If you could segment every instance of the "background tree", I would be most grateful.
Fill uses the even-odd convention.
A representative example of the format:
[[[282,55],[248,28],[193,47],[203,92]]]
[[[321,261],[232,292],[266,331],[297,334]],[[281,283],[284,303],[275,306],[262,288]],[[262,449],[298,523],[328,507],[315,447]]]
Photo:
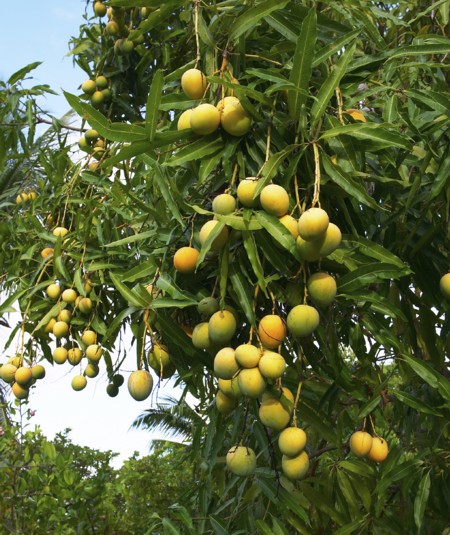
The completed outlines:
[[[9,296],[0,309],[4,313],[17,301],[22,314],[19,364],[55,359],[49,346],[48,323],[65,308],[73,314],[68,332],[57,341],[66,350],[85,349],[84,330],[94,330],[103,349],[100,365],[107,367],[110,394],[115,395],[125,356],[120,333],[131,327],[136,343],[136,371],[155,370],[154,382],[175,372],[185,394],[194,395],[196,409],[204,418],[192,452],[206,462],[191,519],[180,520],[192,532],[245,533],[438,533],[445,528],[448,505],[448,356],[449,350],[448,289],[440,290],[440,279],[449,269],[448,97],[446,72],[448,3],[402,2],[387,6],[369,1],[290,2],[285,0],[201,2],[113,0],[86,6],[104,17],[90,19],[71,42],[74,59],[87,75],[80,96],[65,95],[87,131],[78,144],[88,156],[70,155],[67,145],[38,159],[44,177],[36,199],[13,206],[16,190],[6,190],[1,199],[5,229],[2,288]],[[267,315],[287,319],[288,337],[271,336],[288,367],[281,378],[268,381],[273,396],[279,396],[281,384],[292,392],[293,400],[278,402],[306,431],[309,466],[305,479],[290,481],[282,467],[277,431],[262,423],[260,399],[216,399],[217,381],[213,373],[217,344],[268,346],[267,330],[259,325]],[[311,207],[321,207],[342,233],[341,245],[332,252],[317,240],[309,246],[282,222],[274,199],[259,196],[270,183],[287,191],[288,214],[296,220]],[[182,112],[206,103],[216,105],[226,96],[235,96],[240,119],[247,121],[240,132],[226,126],[226,108],[219,117],[222,126],[215,130],[196,111],[185,130],[176,128]],[[359,458],[349,451],[348,438],[358,428],[387,440],[390,452],[383,464]],[[226,452],[240,442],[257,453],[257,470],[245,480],[224,471]],[[232,335],[208,323],[211,346],[193,328],[208,321],[203,298],[209,298],[237,328]],[[317,272],[331,273],[337,281],[337,298],[327,307],[306,282]],[[181,75],[196,66],[207,76],[203,94],[180,89]],[[254,190],[229,212],[212,203],[220,193],[235,194],[241,183]],[[87,301],[51,300],[43,291],[55,280]],[[318,326],[306,335],[290,313],[306,303]],[[78,375],[93,375],[87,357],[74,358]],[[196,248],[185,265],[175,253],[187,246]],[[134,384],[131,393],[141,399],[150,392]],[[216,222],[208,237],[203,225],[215,217]],[[38,253],[48,246],[54,251],[42,260]],[[65,227],[67,234],[51,233],[55,227]],[[172,527],[161,520],[161,530],[169,533]],[[149,384],[148,373],[138,376]],[[231,418],[224,414],[235,405]]]

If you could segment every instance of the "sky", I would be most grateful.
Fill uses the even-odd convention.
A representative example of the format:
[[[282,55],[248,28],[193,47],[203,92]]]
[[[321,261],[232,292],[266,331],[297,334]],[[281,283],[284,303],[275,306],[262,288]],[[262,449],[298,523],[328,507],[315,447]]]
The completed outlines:
[[[85,389],[80,392],[73,391],[70,384],[73,373],[70,365],[54,366],[46,364],[47,375],[31,392],[28,406],[35,414],[29,421],[30,427],[39,426],[48,439],[67,428],[72,430],[69,436],[72,442],[104,451],[111,450],[120,453],[114,464],[118,466],[136,451],[141,455],[147,454],[151,438],[161,438],[156,434],[151,435],[145,430],[129,430],[131,424],[139,414],[150,406],[150,399],[142,402],[132,400],[124,384],[116,398],[110,398],[106,393],[107,379],[101,374],[95,379],[91,379]],[[83,22],[86,3],[80,0],[65,0],[59,3],[52,0],[23,0],[20,4],[20,19],[18,19],[18,5],[14,2],[5,2],[2,6],[2,30],[0,34],[0,79],[5,80],[14,72],[32,62],[41,61],[41,65],[30,74],[33,78],[29,84],[47,84],[60,94],[56,96],[49,96],[40,102],[41,106],[55,116],[60,118],[70,109],[62,94],[62,90],[78,94],[79,86],[86,76],[81,70],[73,66],[72,58],[67,56],[69,37],[79,34],[78,28]],[[173,395],[173,381],[168,380],[159,391],[158,396],[152,393],[152,401],[161,401],[164,393]],[[0,351],[9,335],[6,329],[0,328]],[[12,314],[7,320],[14,325],[16,318]],[[0,355],[12,355],[10,350]],[[132,363],[125,369],[132,369]],[[130,337],[127,344],[131,345]]]

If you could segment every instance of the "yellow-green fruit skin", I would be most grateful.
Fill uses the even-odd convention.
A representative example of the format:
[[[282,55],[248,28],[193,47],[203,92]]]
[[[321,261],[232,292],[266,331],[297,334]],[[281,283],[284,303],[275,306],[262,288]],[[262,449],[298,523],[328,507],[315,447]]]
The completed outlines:
[[[301,216],[298,223],[298,228],[299,234],[304,240],[309,241],[315,240],[323,236],[329,224],[329,218],[327,213],[323,209],[314,207],[316,208],[311,208],[305,211]]]
[[[191,99],[198,99],[202,98],[204,93],[206,89],[206,79],[204,74],[198,69],[193,68],[184,72],[181,78],[181,84],[183,92]]]
[[[241,367],[246,368],[253,368],[257,367],[260,360],[262,354],[260,349],[250,344],[240,344],[235,350],[235,356],[238,363]]]
[[[96,87],[95,81],[90,79],[85,81],[81,84],[81,89],[84,93],[91,94],[95,91]]]
[[[72,388],[76,391],[80,391],[84,389],[86,387],[87,383],[87,379],[82,375],[78,375],[73,377],[71,384]]]
[[[215,402],[216,400],[216,405],[217,409],[221,414],[226,415],[230,414],[234,409],[236,407],[237,403],[236,399],[228,396],[219,390],[216,395]]]
[[[25,399],[29,396],[29,391],[28,387],[25,387],[16,382],[12,385],[12,391],[15,397],[20,400]]]
[[[67,335],[69,332],[69,327],[67,323],[63,321],[57,321],[54,325],[52,331],[55,337],[60,338]]]
[[[61,289],[58,283],[52,283],[46,288],[46,292],[48,296],[52,299],[57,299],[61,293]]]
[[[297,236],[296,241],[296,247],[300,257],[304,260],[311,262],[317,261],[321,257],[320,250],[320,241],[317,240],[313,241],[308,241],[304,240],[301,236]]]
[[[225,106],[231,104],[235,104],[239,103],[239,99],[237,97],[233,96],[227,96],[220,100],[216,106],[219,111],[219,112],[223,112]]]
[[[210,318],[208,326],[210,339],[213,343],[220,344],[224,344],[230,341],[234,335],[237,327],[236,320],[232,312],[226,310],[215,312]]]
[[[242,206],[249,208],[256,208],[259,204],[259,196],[253,198],[256,189],[258,184],[258,180],[254,180],[246,178],[246,179],[241,180],[237,188],[236,193],[239,201]]]
[[[103,352],[102,348],[97,344],[92,344],[87,347],[85,353],[87,358],[95,363],[99,362]]]
[[[82,342],[88,346],[92,345],[96,343],[97,335],[95,331],[89,330],[87,330],[83,332],[82,337]]]
[[[307,336],[313,332],[318,327],[320,319],[318,311],[313,307],[301,304],[294,307],[289,313],[287,317],[287,326],[289,331],[296,337],[302,337]]]
[[[318,272],[313,274],[308,278],[307,287],[309,295],[314,302],[321,307],[325,307],[329,306],[336,296],[337,290],[336,280],[329,274],[322,272]]]
[[[234,212],[236,208],[236,199],[232,195],[227,193],[223,193],[215,197],[212,203],[212,209],[214,213],[222,215],[226,215],[230,214]]]
[[[221,125],[224,130],[231,135],[238,137],[246,134],[249,130],[251,126],[251,119],[248,115],[239,101],[225,102],[220,117]]]
[[[59,237],[63,237],[68,233],[68,229],[67,229],[64,227],[56,227],[52,232],[54,236]]]
[[[45,377],[46,371],[43,365],[37,364],[31,368],[32,373],[32,377],[35,379],[41,379]]]
[[[87,314],[92,310],[93,304],[91,299],[87,297],[83,297],[85,298],[80,299],[78,303],[78,307],[80,311],[84,314]]]
[[[249,368],[241,369],[238,376],[238,381],[239,389],[244,396],[254,399],[258,397],[266,390],[267,384],[258,367],[253,368]]]
[[[282,355],[278,353],[271,351],[266,350],[263,353],[259,361],[258,366],[261,373],[265,378],[270,379],[277,379],[281,377],[286,367],[286,362]]]
[[[262,424],[275,430],[282,430],[288,425],[290,418],[290,413],[281,402],[274,398],[269,398],[262,402],[259,408],[259,418]]]
[[[21,386],[26,387],[30,385],[32,381],[33,378],[31,368],[30,368],[22,366],[18,368],[17,369],[14,377],[16,382],[20,384]]]
[[[448,299],[450,299],[450,273],[446,273],[448,274],[443,275],[440,280],[440,289],[443,295]]]
[[[331,222],[328,226],[324,236],[318,240],[319,250],[319,257],[325,257],[329,255],[336,250],[339,246],[342,240],[342,235],[340,230],[338,226]]]
[[[366,457],[368,454],[371,448],[373,440],[372,436],[368,433],[363,431],[355,431],[351,436],[349,441],[350,451],[358,457]]]
[[[190,120],[191,122],[192,109],[188,109],[183,112],[180,116],[177,123],[177,129],[178,131],[188,129],[192,128],[191,127]]]
[[[239,388],[238,379],[236,376],[231,379],[223,379],[219,378],[218,383],[219,392],[220,391],[228,397],[236,399],[241,397],[241,393]]]
[[[77,297],[77,294],[75,290],[71,289],[68,289],[64,290],[61,297],[64,302],[69,303],[74,303]]]
[[[99,367],[97,364],[93,363],[88,363],[85,368],[84,373],[87,377],[91,378],[95,378],[99,373]]]
[[[262,207],[267,213],[280,217],[284,216],[288,212],[289,206],[289,196],[287,192],[283,187],[276,184],[269,184],[262,189],[260,196],[260,203]]]
[[[81,350],[77,347],[71,347],[67,352],[67,359],[72,366],[75,366],[80,363],[82,358],[82,354]]]
[[[68,356],[68,352],[66,348],[62,347],[58,347],[56,348],[55,348],[52,354],[53,359],[56,364],[62,364],[66,361]]]
[[[14,381],[16,370],[17,372],[17,368],[15,365],[8,363],[0,367],[0,376],[3,381],[7,383],[11,383]]]
[[[151,368],[157,373],[158,377],[162,377],[164,379],[171,377],[175,373],[175,368],[173,364],[170,360],[170,357],[166,347],[158,344],[155,345],[152,352],[148,354],[148,361]]]
[[[131,397],[137,401],[142,401],[148,398],[152,390],[153,385],[153,381],[152,377],[148,371],[144,370],[138,370],[131,373],[128,379],[128,383],[127,383],[129,394],[130,392]]]
[[[305,477],[309,469],[309,459],[308,455],[304,450],[300,454],[294,457],[289,457],[283,454],[282,461],[282,471],[289,479],[294,480],[303,479],[301,478]]]
[[[287,228],[295,240],[298,236],[298,223],[296,219],[292,216],[288,214],[286,214],[279,218],[280,223]]]
[[[229,347],[226,347],[218,351],[214,359],[214,372],[217,377],[223,379],[231,379],[236,373],[240,369],[235,358],[235,353],[233,348]]]
[[[204,316],[208,316],[209,317],[220,309],[219,302],[216,298],[212,297],[206,297],[199,302],[197,309],[200,314]]]
[[[213,104],[204,103],[193,109],[190,119],[190,125],[192,130],[199,135],[207,135],[213,133],[219,127],[220,121],[220,113]]]
[[[387,458],[388,454],[388,446],[386,441],[380,437],[372,437],[372,444],[367,456],[371,460],[377,462],[383,462]]]
[[[192,342],[194,346],[199,349],[207,349],[211,348],[211,341],[209,337],[209,326],[208,322],[201,322],[194,327],[192,334]]]
[[[245,477],[253,474],[256,468],[256,456],[253,450],[244,446],[234,446],[227,452],[226,460],[227,468],[234,474],[241,477]]]
[[[227,242],[228,238],[228,231],[227,227],[223,227],[219,233],[214,239],[211,244],[210,249],[212,251],[218,251],[224,247]],[[202,245],[204,245],[210,234],[215,227],[219,222],[215,220],[210,220],[205,223],[200,229],[199,238]]]
[[[290,457],[294,457],[300,454],[304,449],[306,445],[307,439],[306,434],[303,429],[295,427],[288,427],[283,430],[280,434],[278,440],[279,449],[283,455]]]
[[[260,340],[264,347],[271,349],[277,348],[285,339],[287,334],[286,325],[282,318],[275,314],[269,314],[262,318],[258,326],[258,335]]]

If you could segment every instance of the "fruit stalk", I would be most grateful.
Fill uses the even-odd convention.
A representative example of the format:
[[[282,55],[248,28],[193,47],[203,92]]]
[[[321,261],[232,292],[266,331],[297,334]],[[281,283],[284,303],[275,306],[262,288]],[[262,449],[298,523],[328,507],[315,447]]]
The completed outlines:
[[[315,143],[313,143],[314,158],[315,166],[315,177],[314,190],[314,194],[312,202],[312,207],[315,207],[316,203],[320,208],[320,182],[321,178],[320,167],[320,159],[318,145]]]

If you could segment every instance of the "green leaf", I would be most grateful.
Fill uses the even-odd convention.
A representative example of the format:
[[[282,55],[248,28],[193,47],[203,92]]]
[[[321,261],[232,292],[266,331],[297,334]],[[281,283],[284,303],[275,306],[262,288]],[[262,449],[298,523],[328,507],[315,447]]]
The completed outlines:
[[[376,210],[383,209],[367,192],[364,186],[355,181],[349,174],[345,172],[337,165],[333,164],[326,154],[322,154],[322,161],[324,169],[331,179],[346,192],[349,196],[354,198],[359,202],[367,206]]]
[[[402,403],[416,410],[425,414],[429,414],[440,417],[443,415],[427,405],[416,397],[410,395],[405,392],[395,391],[394,389],[393,393],[396,398]]]
[[[139,264],[132,268],[124,274],[121,278],[122,282],[134,282],[141,279],[151,277],[155,274],[156,270],[156,264],[154,258],[150,257],[147,261],[140,262]]]
[[[242,216],[234,215],[223,215],[217,214],[215,217],[220,221],[226,225],[234,229],[243,231],[247,230],[249,231],[260,230],[262,227],[260,223],[256,219],[252,217],[248,220],[244,219]]]
[[[226,524],[217,516],[209,515],[209,519],[214,530],[217,535],[230,535],[226,528]]]
[[[428,384],[433,388],[437,389],[443,398],[450,402],[450,382],[446,378],[425,362],[405,354],[401,356],[405,361],[413,370],[419,376]]]
[[[128,145],[124,145],[117,153],[112,156],[107,158],[102,162],[101,167],[107,168],[115,165],[125,160],[129,160],[134,157],[141,154],[149,152],[153,149],[153,144],[148,141],[138,141]]]
[[[157,70],[153,76],[147,101],[145,123],[150,142],[154,139],[159,116],[159,106],[161,101],[162,91],[164,83],[164,77],[161,70]]]
[[[319,50],[316,54],[313,61],[312,66],[313,68],[316,67],[325,61],[334,54],[340,52],[343,47],[355,39],[356,36],[361,32],[360,29],[356,29],[348,33],[338,39],[334,40],[326,46]]]
[[[184,301],[189,300],[196,302],[195,296],[194,296],[188,292],[181,290],[167,274],[160,274],[156,282],[156,286],[168,294],[175,300],[180,300]]]
[[[358,139],[363,139],[375,141],[383,146],[389,147],[392,146],[407,149],[411,148],[411,143],[406,137],[387,129],[386,125],[382,123],[356,123],[354,124],[341,125],[326,131],[321,135],[321,139],[326,139],[341,135],[349,135]]]
[[[447,43],[443,44],[433,44],[413,45],[409,45],[393,50],[390,54],[388,61],[395,58],[400,57],[412,55],[431,55],[440,54],[445,55],[450,53],[450,40],[447,40]]]
[[[339,278],[338,281],[338,291],[341,293],[350,293],[364,286],[381,280],[394,278],[397,279],[406,274],[395,265],[381,262],[377,262],[364,265]]]
[[[39,331],[41,328],[46,326],[51,319],[56,317],[62,310],[66,308],[66,303],[62,301],[59,301],[59,302],[52,306],[52,307],[44,316],[33,329],[33,333]]]
[[[323,83],[318,92],[315,100],[311,108],[311,127],[314,131],[326,110],[328,104],[346,71],[347,66],[352,58],[356,48],[355,43],[345,51],[331,71],[327,78]]]
[[[222,138],[213,135],[199,139],[177,150],[172,157],[165,162],[164,165],[169,166],[178,166],[193,160],[200,160],[206,156],[214,153],[223,148],[223,142]]]
[[[352,248],[355,248],[369,258],[373,258],[382,262],[389,263],[397,266],[402,269],[407,269],[407,267],[401,259],[389,250],[373,241],[360,236],[356,238],[352,235],[342,235],[342,243]]]
[[[170,180],[165,168],[155,161],[143,154],[141,158],[154,170],[153,177],[167,205],[168,210],[177,221],[182,225],[184,224],[179,208],[172,191]]]
[[[300,260],[296,247],[296,243],[294,238],[287,228],[279,222],[279,219],[262,211],[257,211],[255,214],[256,219],[274,239],[276,243],[277,243],[287,250],[296,258]]]
[[[266,0],[256,6],[246,10],[243,14],[238,17],[232,25],[229,31],[229,41],[235,40],[248,30],[255,27],[260,20],[276,10],[285,7],[289,0]]]
[[[377,395],[366,403],[359,411],[356,420],[361,420],[371,413],[379,404],[381,400],[381,396]]]
[[[108,325],[108,328],[103,337],[103,343],[110,339],[111,336],[115,335],[116,330],[120,328],[123,322],[126,318],[130,316],[139,309],[142,307],[135,308],[137,307],[129,307],[120,311],[114,318],[110,325]]]
[[[140,241],[147,240],[155,235],[155,230],[150,230],[152,231],[147,231],[129,236],[125,238],[120,239],[105,245],[106,248],[122,246],[123,245]]]
[[[63,92],[68,102],[75,111],[94,128],[97,130],[100,135],[111,141],[120,141],[124,142],[139,141],[145,140],[147,136],[146,130],[142,127],[135,125],[120,123],[111,123],[105,118],[103,114],[90,105],[84,102],[76,96],[66,92]]]
[[[306,102],[312,70],[312,65],[316,43],[317,21],[316,10],[312,8],[303,22],[297,42],[293,60],[293,64],[289,79],[290,82],[301,91],[296,92],[292,91],[288,91],[288,104],[290,116],[294,121],[298,121],[304,104]]]
[[[260,533],[262,535],[273,535],[273,531],[271,527],[265,522],[262,520],[258,520],[257,519],[256,524],[258,528],[258,533]]]
[[[334,530],[334,535],[351,535],[361,528],[363,528],[365,524],[365,520],[363,519],[361,520],[355,520],[347,524],[346,524],[335,531]]]
[[[403,93],[414,101],[423,103],[430,109],[438,113],[443,114],[450,115],[450,99],[443,93],[439,93],[435,91],[430,90],[422,91],[412,89],[406,90]]]
[[[260,194],[262,190],[271,180],[277,173],[279,168],[283,162],[299,145],[293,144],[294,145],[289,145],[282,150],[272,155],[264,164],[262,170],[262,177],[258,181],[257,186],[253,195],[253,200]]]
[[[383,474],[383,478],[379,480],[377,485],[377,489],[380,494],[384,493],[389,487],[394,482],[409,478],[411,480],[416,477],[417,470],[423,463],[417,459],[413,459],[399,464],[394,464],[391,470],[387,474]]]
[[[374,477],[375,473],[374,469],[365,462],[357,460],[344,460],[339,463],[340,467],[350,472],[362,477],[369,478]]]
[[[199,257],[198,257],[196,265],[198,268],[203,261],[206,255],[209,251],[213,242],[216,238],[221,232],[226,225],[222,222],[218,221],[218,222],[212,229],[204,243],[202,245]]]
[[[119,278],[119,276],[110,271],[109,274],[111,281],[122,296],[131,306],[138,308],[147,308],[152,296],[149,295],[149,302],[144,301],[141,296],[135,293],[123,283]]]
[[[398,116],[398,97],[395,93],[386,100],[383,111],[383,119],[388,123],[396,123]]]
[[[180,533],[176,526],[167,518],[165,516],[162,521],[162,524],[164,528],[164,531],[165,535],[180,535]]]
[[[431,200],[438,196],[447,183],[450,175],[450,158],[444,157],[442,161],[436,176],[434,178],[431,190],[430,199]]]
[[[257,278],[258,284],[263,291],[267,290],[266,289],[266,284],[264,276],[264,272],[258,252],[257,247],[253,233],[248,231],[243,231],[242,233],[243,243],[248,257],[253,270]]]
[[[422,524],[430,492],[431,478],[431,469],[429,469],[421,480],[419,484],[418,490],[414,502],[414,519],[416,527],[420,531]]]
[[[239,303],[251,326],[256,326],[256,319],[253,307],[253,301],[252,288],[242,272],[240,266],[233,263],[230,267],[230,279],[234,290],[238,298]]]
[[[31,63],[20,69],[11,75],[7,81],[7,84],[12,85],[13,85],[20,80],[23,80],[26,75],[30,72],[35,69],[43,63],[38,61],[39,62],[35,62]]]
[[[150,308],[154,309],[165,308],[184,308],[190,306],[196,306],[199,302],[195,300],[178,300],[167,298],[162,297],[158,297],[150,302]]]

